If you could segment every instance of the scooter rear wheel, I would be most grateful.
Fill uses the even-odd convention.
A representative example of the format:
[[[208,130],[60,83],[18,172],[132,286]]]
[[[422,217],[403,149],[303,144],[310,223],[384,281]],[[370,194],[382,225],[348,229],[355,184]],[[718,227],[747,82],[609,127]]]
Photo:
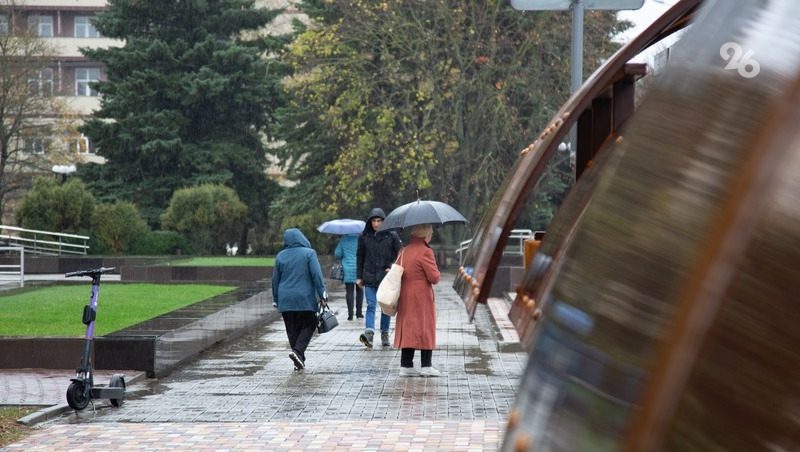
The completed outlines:
[[[126,386],[124,379],[121,375],[113,375],[110,380],[109,387],[121,387],[123,390],[123,396],[117,399],[113,398],[110,400],[111,406],[118,407],[122,405],[124,401],[124,393]]]
[[[88,405],[90,398],[85,387],[86,383],[84,382],[73,381],[69,386],[66,393],[66,398],[69,406],[75,410],[83,410]]]

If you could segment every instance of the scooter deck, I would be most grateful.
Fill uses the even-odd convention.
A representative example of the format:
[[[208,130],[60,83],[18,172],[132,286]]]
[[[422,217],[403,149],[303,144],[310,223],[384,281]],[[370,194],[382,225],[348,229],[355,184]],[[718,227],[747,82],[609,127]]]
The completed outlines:
[[[98,386],[94,386],[91,388],[92,398],[95,399],[121,399],[124,397],[125,389],[126,388],[118,387]]]

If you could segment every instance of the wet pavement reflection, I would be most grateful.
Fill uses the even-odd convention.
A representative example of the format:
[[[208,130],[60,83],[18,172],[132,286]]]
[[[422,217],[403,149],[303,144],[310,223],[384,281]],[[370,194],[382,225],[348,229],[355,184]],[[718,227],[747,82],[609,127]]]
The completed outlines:
[[[377,347],[369,350],[359,343],[358,336],[363,329],[363,321],[347,321],[343,287],[340,283],[328,284],[332,308],[339,311],[339,326],[330,333],[315,336],[306,352],[308,368],[299,372],[294,371],[282,321],[270,322],[235,340],[213,347],[163,378],[145,380],[128,388],[125,404],[120,408],[100,406],[94,411],[72,412],[47,423],[176,422],[259,422],[270,421],[315,422],[323,420],[448,420],[458,421],[487,420],[501,421],[505,419],[515,398],[515,392],[527,358],[519,346],[502,342],[488,309],[479,309],[474,322],[470,323],[463,304],[452,288],[452,276],[448,276],[436,287],[438,348],[434,351],[433,364],[443,373],[440,378],[399,377],[400,352],[390,347]]]

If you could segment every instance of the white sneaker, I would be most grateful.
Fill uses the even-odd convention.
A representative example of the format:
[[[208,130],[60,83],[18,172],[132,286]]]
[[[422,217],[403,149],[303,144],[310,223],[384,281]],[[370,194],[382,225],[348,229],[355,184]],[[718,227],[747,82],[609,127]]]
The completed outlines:
[[[427,377],[438,377],[441,375],[440,371],[433,367],[421,367],[418,373],[420,376]]]
[[[402,377],[415,377],[420,375],[420,374],[415,368],[401,367],[400,369],[399,376]]]

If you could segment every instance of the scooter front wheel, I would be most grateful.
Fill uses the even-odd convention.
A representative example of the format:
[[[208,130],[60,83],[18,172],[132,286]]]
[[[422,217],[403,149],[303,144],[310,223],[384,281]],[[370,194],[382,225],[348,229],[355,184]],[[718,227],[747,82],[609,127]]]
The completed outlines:
[[[86,391],[86,382],[73,381],[69,386],[66,393],[66,398],[69,406],[75,410],[83,410],[88,404],[90,399],[89,395],[89,391]]]

